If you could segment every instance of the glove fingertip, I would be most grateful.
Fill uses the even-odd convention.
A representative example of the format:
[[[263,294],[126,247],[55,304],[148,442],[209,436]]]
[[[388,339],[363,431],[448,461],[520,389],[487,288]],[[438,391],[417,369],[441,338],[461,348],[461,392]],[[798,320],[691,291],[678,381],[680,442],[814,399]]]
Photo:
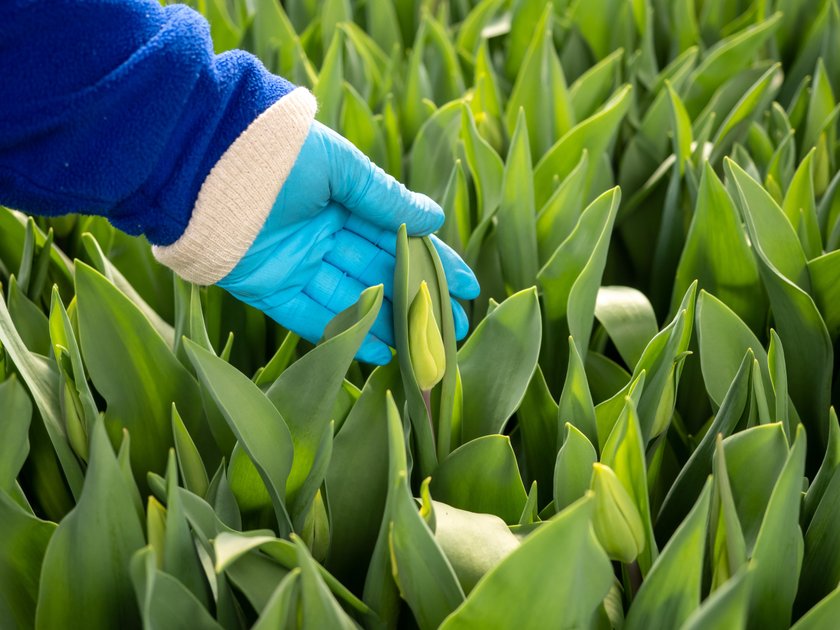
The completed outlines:
[[[449,289],[451,294],[459,299],[468,300],[476,299],[480,294],[480,285],[474,273],[468,268],[457,269],[453,274],[451,278],[447,278],[449,285]]]
[[[455,334],[456,340],[459,341],[463,340],[466,336],[469,330],[469,321],[466,313],[461,305],[455,301],[452,301],[452,306]]]
[[[433,200],[424,194],[408,191],[406,201],[407,209],[403,218],[408,234],[412,236],[424,236],[436,231],[442,226],[445,220],[444,210]]]
[[[357,360],[363,362],[380,366],[388,364],[392,358],[392,353],[390,348],[380,341],[370,338],[364,342],[356,355]]]

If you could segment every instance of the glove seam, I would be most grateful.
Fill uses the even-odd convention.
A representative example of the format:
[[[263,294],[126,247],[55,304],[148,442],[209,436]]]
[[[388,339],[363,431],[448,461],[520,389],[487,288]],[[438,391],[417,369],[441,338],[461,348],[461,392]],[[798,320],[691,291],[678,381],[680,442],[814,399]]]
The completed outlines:
[[[183,234],[171,245],[152,247],[155,258],[186,280],[203,285],[215,284],[229,273],[247,252],[260,232],[308,134],[316,109],[315,97],[306,88],[296,88],[259,115],[227,149],[210,171],[200,188],[190,220]]]

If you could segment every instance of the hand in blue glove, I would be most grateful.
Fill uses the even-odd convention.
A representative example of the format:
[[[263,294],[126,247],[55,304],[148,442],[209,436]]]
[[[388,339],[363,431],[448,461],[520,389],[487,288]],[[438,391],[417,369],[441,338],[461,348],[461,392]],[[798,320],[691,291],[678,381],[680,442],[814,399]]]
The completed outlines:
[[[254,243],[232,271],[217,284],[245,302],[265,312],[284,327],[317,344],[327,324],[338,313],[355,303],[365,288],[383,283],[385,299],[379,314],[357,356],[358,360],[383,365],[391,360],[390,346],[394,346],[392,303],[397,229],[404,223],[410,236],[428,235],[443,225],[444,211],[427,196],[410,191],[378,167],[347,140],[318,122],[314,122],[292,169]],[[455,299],[473,299],[479,295],[479,286],[473,273],[453,249],[433,236],[448,281],[457,338],[462,339],[468,331],[467,315]]]

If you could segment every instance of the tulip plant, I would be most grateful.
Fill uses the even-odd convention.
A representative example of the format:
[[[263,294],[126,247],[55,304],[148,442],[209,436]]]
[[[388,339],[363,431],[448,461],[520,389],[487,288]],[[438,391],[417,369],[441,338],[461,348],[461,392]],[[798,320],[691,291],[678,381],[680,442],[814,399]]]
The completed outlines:
[[[248,48],[273,71],[314,90],[320,121],[340,131],[391,174],[441,203],[448,218],[439,234],[475,268],[483,293],[465,306],[472,327],[468,338],[457,343],[445,275],[431,240],[399,234],[393,290],[395,357],[377,369],[353,361],[384,300],[384,287],[371,287],[311,346],[217,288],[188,285],[154,262],[146,242],[117,232],[99,218],[34,219],[0,207],[0,628],[177,629],[375,628],[816,629],[837,627],[840,612],[840,427],[833,406],[840,402],[840,150],[840,2],[836,0],[327,0],[204,0],[192,3],[209,19],[217,51]]]

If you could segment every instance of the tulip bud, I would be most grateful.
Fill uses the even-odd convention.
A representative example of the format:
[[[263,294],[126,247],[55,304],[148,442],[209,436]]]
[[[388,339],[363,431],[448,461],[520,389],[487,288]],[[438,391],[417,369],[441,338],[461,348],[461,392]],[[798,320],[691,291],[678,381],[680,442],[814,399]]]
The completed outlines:
[[[155,552],[156,564],[158,568],[163,568],[167,512],[165,507],[156,499],[150,495],[147,505],[147,533],[149,544]]]
[[[433,305],[427,284],[423,281],[410,306],[408,316],[409,346],[410,358],[417,382],[421,389],[425,391],[431,390],[443,377],[446,368],[443,342],[433,312]]]
[[[633,501],[612,469],[596,462],[593,466],[594,472],[592,482],[592,488],[595,493],[595,511],[593,519],[593,525],[597,538],[609,556],[613,559],[628,563],[633,562],[645,548],[644,526],[640,515]]]

